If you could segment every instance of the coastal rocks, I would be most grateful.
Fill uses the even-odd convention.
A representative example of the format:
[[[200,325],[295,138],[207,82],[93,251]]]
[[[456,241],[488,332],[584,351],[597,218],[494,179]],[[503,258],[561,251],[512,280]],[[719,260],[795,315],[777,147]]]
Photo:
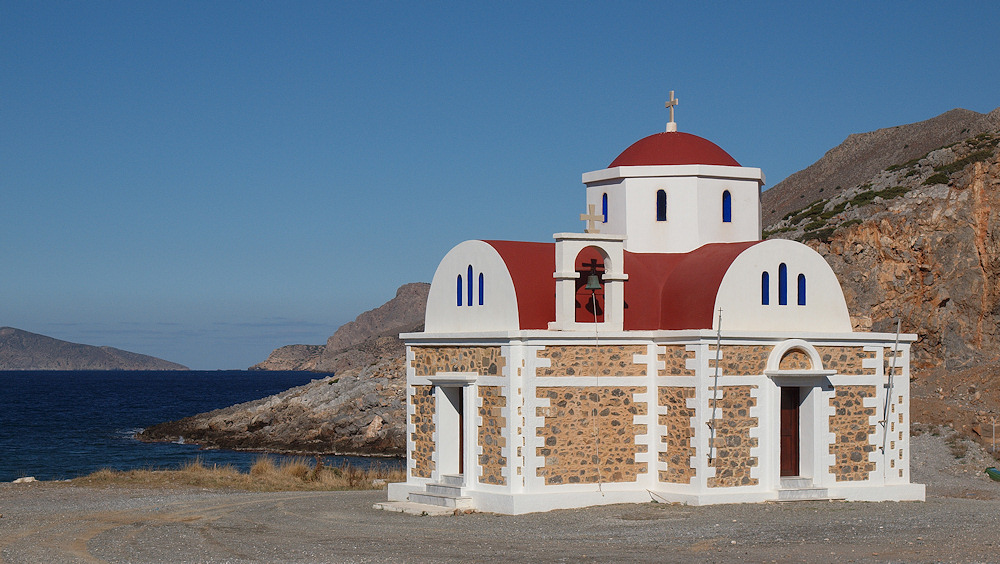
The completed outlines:
[[[343,326],[323,345],[289,345],[273,351],[267,360],[250,368],[254,370],[303,370],[335,374],[266,398],[149,427],[137,436],[144,441],[182,441],[210,448],[327,454],[368,454],[403,455],[406,448],[405,347],[397,334],[422,329],[429,283],[410,283],[399,288],[394,298],[380,307],[361,314],[353,321]]]
[[[326,454],[400,455],[405,453],[405,370],[403,358],[392,358],[358,369],[349,369],[269,397],[150,427],[139,433],[138,438],[145,441],[177,441],[181,436],[186,443],[195,443],[207,448]]]

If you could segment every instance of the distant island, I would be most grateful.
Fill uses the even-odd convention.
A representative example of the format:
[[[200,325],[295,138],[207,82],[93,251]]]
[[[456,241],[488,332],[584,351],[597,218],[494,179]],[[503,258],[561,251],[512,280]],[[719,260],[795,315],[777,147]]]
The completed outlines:
[[[0,332],[0,370],[189,370],[185,366],[150,356],[108,347],[101,347],[69,342],[9,327],[1,327]]]

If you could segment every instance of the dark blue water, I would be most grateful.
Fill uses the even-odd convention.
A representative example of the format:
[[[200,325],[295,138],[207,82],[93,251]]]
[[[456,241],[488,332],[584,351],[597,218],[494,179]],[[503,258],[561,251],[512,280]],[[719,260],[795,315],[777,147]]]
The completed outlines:
[[[307,372],[241,371],[0,371],[0,481],[10,481],[25,475],[45,480],[74,478],[104,468],[121,470],[149,468],[164,469],[177,467],[197,457],[207,464],[231,464],[245,471],[260,454],[219,450],[200,450],[197,446],[166,443],[142,443],[134,438],[135,433],[147,426],[271,395],[322,376]],[[371,460],[357,457],[327,457],[327,464],[349,463],[367,468]],[[399,462],[392,459],[381,463]]]

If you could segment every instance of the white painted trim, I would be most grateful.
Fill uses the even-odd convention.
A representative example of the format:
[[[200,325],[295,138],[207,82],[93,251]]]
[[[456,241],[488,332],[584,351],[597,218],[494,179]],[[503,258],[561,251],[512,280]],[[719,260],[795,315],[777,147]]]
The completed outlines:
[[[592,324],[589,331],[565,330],[554,331],[546,330],[416,333],[400,333],[400,338],[410,344],[425,346],[436,344],[464,345],[479,344],[506,344],[512,341],[522,340],[526,341],[543,340],[549,344],[572,344],[576,341],[595,339]],[[846,332],[760,331],[722,331],[723,344],[736,344],[743,342],[770,344],[795,338],[805,340],[815,346],[857,346],[863,342],[889,343],[890,348],[896,333]],[[697,342],[703,339],[716,339],[716,331],[708,329],[695,330],[656,330],[602,331],[599,336],[603,344],[606,340],[611,344],[627,344],[647,339],[663,344],[681,341]],[[919,337],[915,334],[900,334],[900,345],[915,342]]]
[[[622,166],[587,172],[582,175],[582,182],[587,185],[610,180],[629,178],[652,177],[697,177],[746,180],[756,180],[763,184],[766,180],[760,168],[749,167],[714,165],[695,165],[658,165],[636,166]]]
[[[476,372],[439,372],[434,375],[425,377],[431,384],[437,386],[448,386],[465,385],[475,383],[481,378]]]

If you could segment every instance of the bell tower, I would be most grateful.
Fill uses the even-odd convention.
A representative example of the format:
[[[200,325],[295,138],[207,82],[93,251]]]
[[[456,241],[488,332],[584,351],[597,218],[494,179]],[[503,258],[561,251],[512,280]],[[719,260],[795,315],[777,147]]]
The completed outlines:
[[[672,94],[667,104],[672,116],[666,131],[643,138],[626,149],[605,169],[583,174],[588,207],[601,211],[600,232],[625,235],[624,250],[640,253],[679,253],[688,252],[708,243],[758,241],[761,236],[760,192],[765,180],[760,168],[744,167],[717,145],[699,136],[677,131],[673,108],[680,102]]]

